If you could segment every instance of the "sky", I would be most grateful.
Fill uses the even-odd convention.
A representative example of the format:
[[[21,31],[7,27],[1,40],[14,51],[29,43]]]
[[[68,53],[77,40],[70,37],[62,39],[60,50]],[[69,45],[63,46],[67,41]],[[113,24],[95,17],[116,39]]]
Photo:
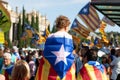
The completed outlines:
[[[62,15],[67,16],[70,20],[71,22],[70,27],[72,23],[78,13],[81,9],[83,7],[91,0],[4,0],[8,2],[8,3],[15,12],[16,5],[18,8],[19,12],[22,12],[22,9],[23,5],[26,11],[27,12],[31,12],[32,10],[36,10],[40,12],[43,16],[44,14],[50,22],[50,27],[52,28],[54,22],[57,16],[58,17],[60,15]],[[119,32],[120,28],[120,27],[117,26],[117,25],[114,27],[108,25],[105,29],[106,32],[115,31]],[[100,12],[99,15],[102,20],[103,15]],[[97,29],[96,31],[98,31]]]

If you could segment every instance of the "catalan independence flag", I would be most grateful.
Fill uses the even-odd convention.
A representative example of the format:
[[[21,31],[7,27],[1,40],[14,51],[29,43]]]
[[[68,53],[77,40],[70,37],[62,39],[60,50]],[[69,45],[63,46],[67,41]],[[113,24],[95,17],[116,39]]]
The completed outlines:
[[[91,62],[86,63],[81,69],[77,77],[77,80],[109,80],[107,76],[106,71],[104,67],[104,66],[99,63],[94,61],[89,61]],[[95,63],[95,64],[94,65],[94,63]]]
[[[46,41],[44,50],[43,54],[43,58],[40,62],[40,64],[37,72],[36,79],[34,80],[75,80],[75,72],[74,57],[72,53],[73,49],[73,45],[72,36],[70,35],[66,32],[63,32],[59,31],[57,32],[49,35],[49,36]]]
[[[87,37],[89,36],[90,30],[88,29],[80,23],[77,19],[76,17],[72,24],[71,29],[76,32],[82,36],[86,38]]]
[[[90,30],[94,32],[98,27],[99,29],[100,21],[100,20],[96,10],[95,9],[90,3],[90,2],[86,4],[80,11],[78,15],[78,17],[80,17],[83,21],[89,28]]]

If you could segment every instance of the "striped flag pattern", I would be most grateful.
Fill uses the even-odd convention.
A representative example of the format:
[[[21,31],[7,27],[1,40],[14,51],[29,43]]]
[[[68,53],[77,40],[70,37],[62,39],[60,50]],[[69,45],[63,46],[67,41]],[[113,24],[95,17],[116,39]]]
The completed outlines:
[[[82,36],[86,38],[87,37],[89,36],[90,31],[84,26],[76,19],[73,21],[73,23],[71,27],[73,30],[74,31],[78,33]]]
[[[77,80],[108,80],[107,75],[106,77],[106,72],[105,67],[103,72],[102,72],[96,67],[88,64],[87,62],[82,68],[79,73],[77,77]]]
[[[44,58],[43,57],[40,61],[40,62],[36,75],[35,80],[76,80],[75,77],[75,64],[73,64],[71,68],[70,68],[66,74],[66,76],[62,79],[60,79],[60,78],[49,62]]]
[[[99,17],[94,7],[92,7],[92,4],[91,6],[89,2],[88,4],[83,7],[79,13],[78,16],[79,17],[83,20],[81,21],[85,21],[83,22],[88,26],[90,30],[94,32],[98,27],[99,29],[100,21]],[[85,12],[87,13],[89,14],[85,14]],[[88,10],[90,11],[87,11]]]
[[[46,40],[45,45],[45,47],[43,53],[43,59],[40,60],[40,64],[37,72],[36,79],[37,80],[75,80],[75,70],[74,59],[74,55],[72,54],[73,48],[73,43],[72,36],[66,32],[60,31],[58,31],[58,32],[50,34]]]

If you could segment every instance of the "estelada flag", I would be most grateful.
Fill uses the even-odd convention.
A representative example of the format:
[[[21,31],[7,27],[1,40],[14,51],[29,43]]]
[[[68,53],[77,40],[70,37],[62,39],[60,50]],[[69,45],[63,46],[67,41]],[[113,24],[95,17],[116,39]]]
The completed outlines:
[[[86,38],[87,37],[89,36],[90,31],[84,26],[75,18],[72,24],[71,29],[73,29],[73,31],[77,32],[77,33]]]
[[[99,28],[100,23],[100,19],[98,15],[96,10],[95,9],[90,3],[90,2],[86,4],[80,11],[78,15],[78,17],[80,17],[84,23],[88,26],[91,31],[93,32],[97,29]]]
[[[5,8],[0,1],[0,30],[4,32],[8,31],[10,29],[11,25],[11,21],[9,12],[8,12],[6,8],[5,10]]]
[[[81,68],[80,72],[78,73],[77,80],[108,80],[107,74],[106,74],[106,69],[104,68],[104,66],[99,63],[95,62],[95,64],[94,64],[94,61],[90,61],[90,62],[85,64],[84,66]],[[89,63],[90,63],[90,64]],[[94,65],[93,64],[94,64]]]
[[[62,79],[60,79],[60,78],[54,69],[48,61],[44,58],[43,57],[40,61],[40,62],[36,75],[35,80],[76,80],[75,77],[75,64],[72,65],[71,68],[67,71],[66,76]]]
[[[38,69],[37,75],[36,76],[36,80],[75,80],[75,73],[74,58],[72,51],[73,51],[73,43],[72,36],[67,33],[68,32],[59,31],[55,33],[49,35],[46,41],[45,46],[43,53],[43,60],[41,60],[40,65]]]

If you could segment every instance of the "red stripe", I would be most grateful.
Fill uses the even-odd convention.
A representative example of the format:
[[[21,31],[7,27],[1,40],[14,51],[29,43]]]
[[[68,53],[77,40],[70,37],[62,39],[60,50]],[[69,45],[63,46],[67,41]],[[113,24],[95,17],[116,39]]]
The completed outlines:
[[[70,71],[72,67],[71,65],[71,68],[67,71],[66,75],[65,80],[72,80],[72,75]]]
[[[90,28],[92,29],[93,32],[97,28],[99,27],[99,22],[100,20],[99,20],[99,17],[97,16],[97,13],[96,10],[92,6],[90,6],[90,13],[87,15],[84,16],[83,15],[80,15],[83,18],[83,20],[85,20],[86,23],[89,25]],[[85,17],[87,17],[87,19],[89,19],[89,21],[91,21],[91,23],[95,26],[90,25],[90,22],[87,21]],[[94,21],[90,18],[90,16],[93,17],[93,19],[95,19],[96,22],[96,25]],[[93,14],[93,12],[95,13]],[[98,20],[97,17],[98,17]],[[96,15],[95,14],[96,14]],[[95,17],[96,16],[96,17]]]
[[[94,71],[95,73],[95,77],[96,75],[97,80],[102,80],[102,76],[100,70],[93,66]]]
[[[58,76],[56,72],[55,71],[51,65],[49,72],[48,79],[49,80],[56,80],[57,76]]]
[[[39,69],[37,76],[38,77],[40,77],[37,79],[41,80],[42,75],[42,71],[44,63],[45,63],[43,59],[43,57],[40,61],[40,63],[38,69],[39,67],[38,71]]]
[[[82,76],[83,80],[90,80],[89,74],[88,73],[84,65],[83,67],[80,71],[80,75]]]

